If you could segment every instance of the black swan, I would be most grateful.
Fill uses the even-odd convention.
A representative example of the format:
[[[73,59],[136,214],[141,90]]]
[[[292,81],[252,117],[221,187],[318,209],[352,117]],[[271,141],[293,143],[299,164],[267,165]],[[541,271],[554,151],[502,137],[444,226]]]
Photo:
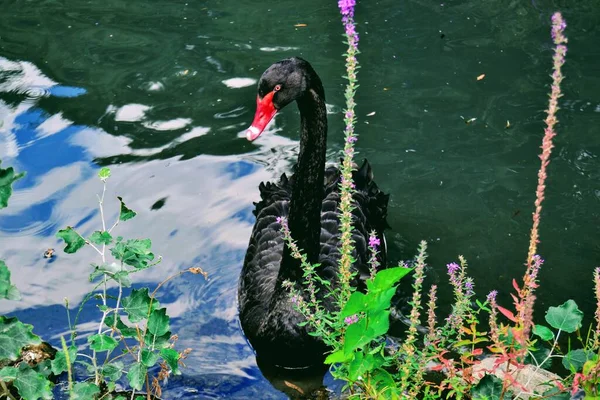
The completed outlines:
[[[290,103],[296,100],[300,112],[301,122],[299,155],[294,175],[289,178],[283,173],[278,183],[261,183],[259,187],[261,199],[255,206],[256,221],[252,232],[240,277],[238,297],[241,326],[261,362],[288,368],[308,367],[323,363],[327,349],[323,342],[308,334],[308,328],[298,326],[305,318],[295,310],[288,290],[281,286],[284,281],[290,281],[300,290],[303,279],[303,271],[299,262],[293,258],[284,242],[278,217],[286,217],[293,237],[312,263],[320,263],[319,274],[336,285],[339,256],[339,226],[340,172],[336,167],[325,167],[327,128],[327,116],[323,84],[308,61],[295,57],[275,63],[264,72],[258,84],[257,108],[254,120],[246,134],[249,141],[257,139],[276,113]],[[387,225],[386,220],[388,197],[379,190],[374,182],[369,163],[365,160],[364,164],[353,173],[355,183],[353,237],[356,249],[354,255],[356,261],[353,266],[358,272],[353,285],[362,290],[370,272],[368,264],[369,254],[368,246],[369,232],[375,229],[382,245],[379,263],[385,265],[385,242],[383,231]],[[324,289],[317,293],[325,307],[334,308],[330,298],[324,298]]]

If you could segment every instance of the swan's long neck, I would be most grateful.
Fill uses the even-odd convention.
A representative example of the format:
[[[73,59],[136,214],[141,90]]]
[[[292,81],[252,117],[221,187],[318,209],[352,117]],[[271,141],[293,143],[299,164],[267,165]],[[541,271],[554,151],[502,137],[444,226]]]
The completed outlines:
[[[291,233],[298,246],[307,256],[309,262],[316,264],[320,251],[321,212],[324,190],[324,171],[326,155],[327,123],[326,107],[321,82],[318,81],[316,89],[308,89],[302,97],[297,101],[301,116],[301,128],[300,147],[297,166],[292,185],[292,193],[288,220]],[[280,272],[280,278],[287,279],[298,282],[302,280],[302,269],[299,261],[293,258],[287,245],[284,250]]]

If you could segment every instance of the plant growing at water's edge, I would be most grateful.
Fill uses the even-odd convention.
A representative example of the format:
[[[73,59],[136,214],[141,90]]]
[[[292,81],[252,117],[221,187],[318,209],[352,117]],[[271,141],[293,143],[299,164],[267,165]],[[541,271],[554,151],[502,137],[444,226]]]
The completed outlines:
[[[180,374],[179,365],[191,349],[179,352],[173,348],[178,337],[171,334],[166,310],[154,297],[162,285],[171,279],[187,272],[207,276],[199,267],[189,268],[161,282],[151,294],[148,288],[134,289],[125,297],[122,289],[131,287],[131,275],[160,263],[161,258],[156,259],[152,252],[150,239],[132,239],[126,240],[119,236],[113,238],[113,231],[120,223],[136,217],[136,212],[128,208],[121,197],[117,198],[120,206],[118,217],[111,227],[107,229],[104,210],[106,183],[110,176],[110,169],[102,168],[98,175],[103,184],[102,194],[98,196],[98,200],[103,230],[94,231],[89,238],[85,238],[71,227],[59,231],[56,236],[66,241],[65,253],[74,253],[86,245],[95,250],[101,258],[101,264],[93,264],[94,270],[90,276],[90,281],[101,278],[96,288],[101,288],[100,294],[95,296],[102,301],[98,306],[102,314],[96,333],[88,337],[87,341],[92,352],[91,356],[76,352],[75,344],[77,319],[86,302],[93,297],[94,292],[90,293],[81,304],[73,325],[71,327],[71,345],[68,351],[63,350],[58,354],[70,363],[64,363],[64,370],[68,369],[75,362],[85,365],[93,377],[93,382],[76,384],[89,395],[101,393],[101,388],[106,384],[108,393],[113,392],[117,381],[126,373],[127,380],[132,389],[131,398],[145,386],[148,399],[151,393],[158,398],[161,394],[160,382],[164,380],[171,374]],[[108,295],[109,280],[117,284],[118,293],[116,297]],[[161,367],[157,376],[149,377],[149,369],[157,365]],[[120,358],[128,354],[132,357],[133,363],[127,366]],[[113,244],[110,253],[115,261],[108,261],[107,246]],[[123,350],[118,356],[112,354],[120,345]],[[121,319],[123,315],[127,316],[128,324]]]

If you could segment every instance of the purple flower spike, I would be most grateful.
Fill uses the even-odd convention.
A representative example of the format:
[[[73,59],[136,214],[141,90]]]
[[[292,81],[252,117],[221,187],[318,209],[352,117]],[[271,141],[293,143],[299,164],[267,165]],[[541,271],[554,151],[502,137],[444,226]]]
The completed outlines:
[[[487,300],[491,302],[491,301],[495,301],[496,297],[498,293],[497,290],[492,290],[487,296]]]
[[[458,264],[454,262],[453,263],[447,264],[448,274],[452,275],[457,272],[460,268]]]
[[[369,247],[376,249],[379,245],[380,247],[380,239],[374,236],[370,236],[369,241]]]
[[[351,136],[347,138],[348,143],[355,143],[357,141],[357,137],[353,136]]]
[[[354,314],[354,315],[346,317],[344,320],[344,322],[348,325],[350,325],[356,323],[358,320],[359,319],[357,314]]]

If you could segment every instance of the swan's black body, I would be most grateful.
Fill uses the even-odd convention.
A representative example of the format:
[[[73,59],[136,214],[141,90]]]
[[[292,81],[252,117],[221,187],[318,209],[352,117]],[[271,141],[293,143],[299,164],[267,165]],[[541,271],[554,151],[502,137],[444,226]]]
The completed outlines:
[[[295,174],[289,180],[284,173],[277,183],[261,183],[259,187],[261,198],[254,212],[256,219],[245,258],[239,285],[240,320],[245,334],[262,361],[288,367],[301,367],[323,363],[327,349],[322,342],[308,334],[307,328],[298,326],[304,319],[294,308],[288,290],[282,287],[283,281],[288,280],[301,289],[303,272],[299,262],[291,257],[276,217],[286,217],[293,237],[312,263],[320,263],[319,274],[336,285],[339,255],[339,229],[340,171],[334,167],[325,168],[327,121],[323,87],[318,76],[307,62],[296,57],[273,64],[263,75],[259,83],[258,108],[254,126],[259,125],[258,129],[249,131],[248,135],[256,139],[270,118],[261,116],[262,122],[258,124],[260,110],[266,107],[264,103],[272,100],[275,112],[295,100],[298,104],[301,115],[301,135],[299,156]],[[362,167],[353,173],[356,186],[354,217],[355,268],[359,273],[353,284],[361,290],[370,272],[368,264],[369,254],[368,247],[369,231],[376,231],[383,245],[380,257],[381,265],[385,265],[385,251],[383,234],[386,224],[388,195],[383,194],[374,183],[370,166],[366,160]],[[322,297],[327,291],[321,290],[318,294],[326,307],[334,307],[329,300]]]

